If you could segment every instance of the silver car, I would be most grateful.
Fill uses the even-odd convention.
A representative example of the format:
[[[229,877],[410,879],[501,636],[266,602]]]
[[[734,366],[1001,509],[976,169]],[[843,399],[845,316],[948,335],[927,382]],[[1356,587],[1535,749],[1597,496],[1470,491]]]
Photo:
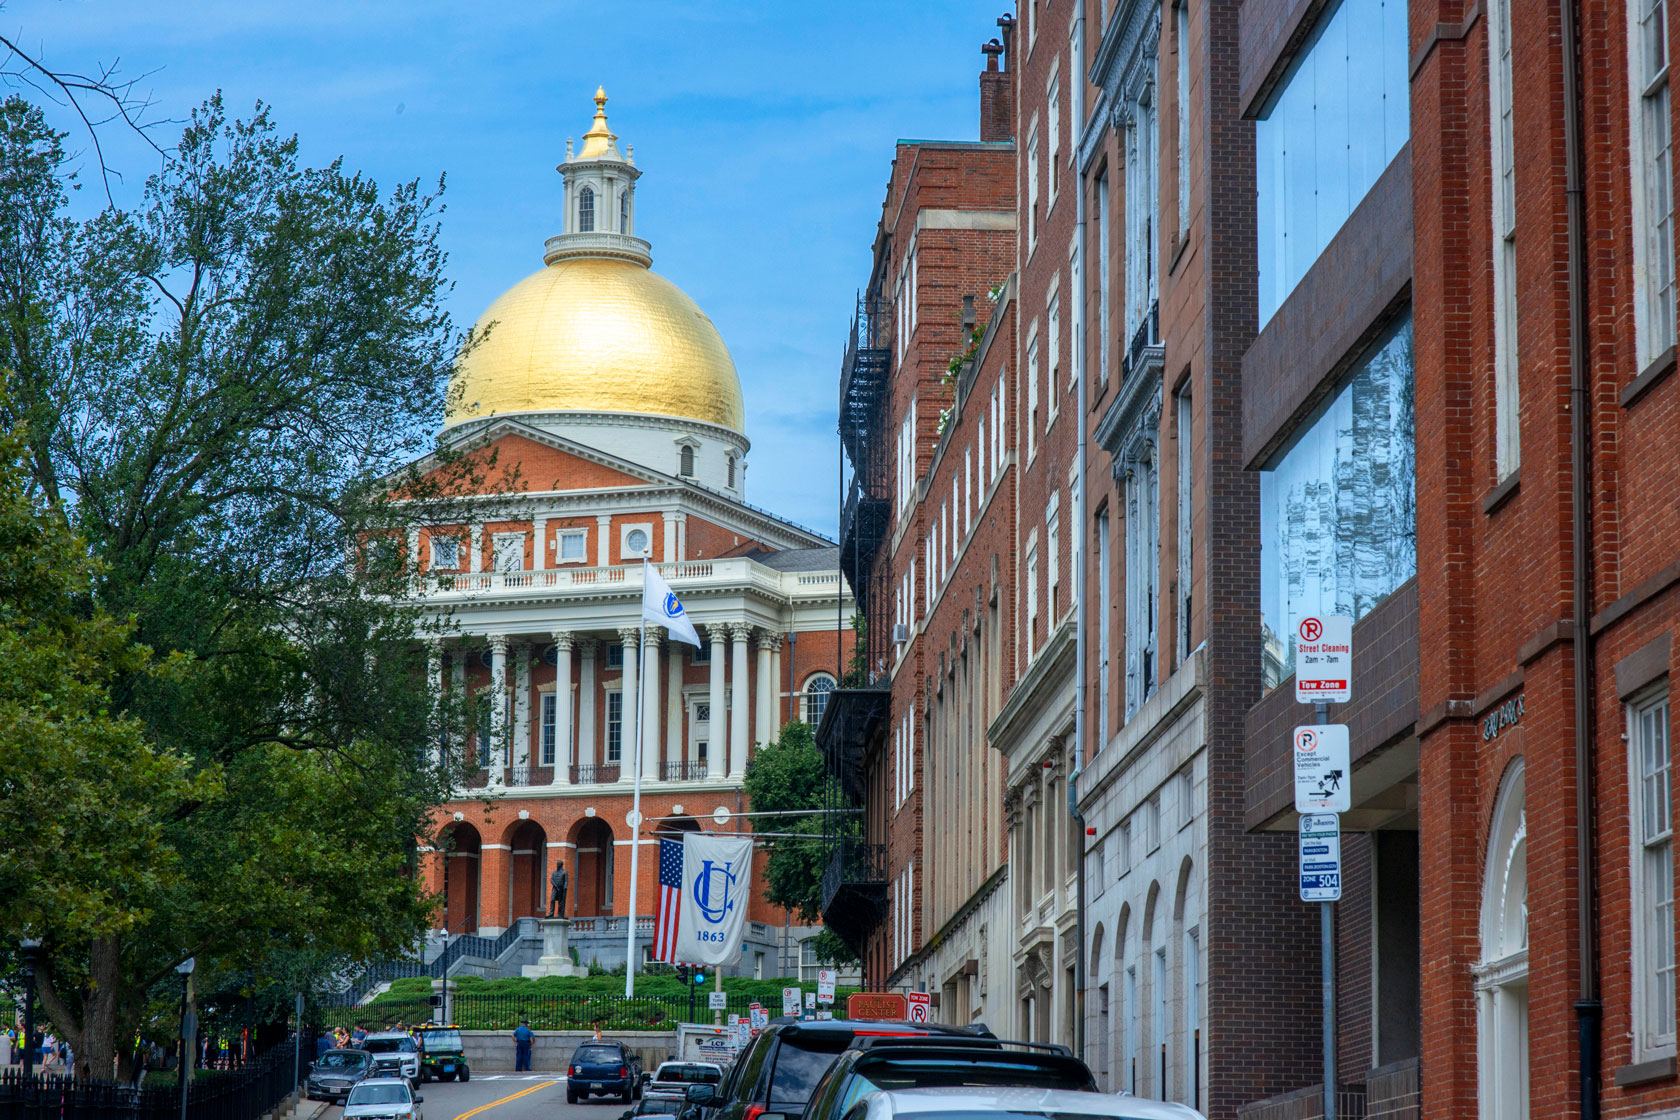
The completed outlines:
[[[369,1033],[358,1046],[372,1055],[374,1068],[371,1076],[383,1077],[396,1076],[406,1077],[414,1084],[418,1084],[420,1075],[420,1056],[418,1044],[409,1033],[398,1031]]]
[[[420,1106],[423,1097],[415,1095],[407,1079],[380,1077],[363,1080],[351,1089],[343,1110],[344,1120],[424,1120]]]

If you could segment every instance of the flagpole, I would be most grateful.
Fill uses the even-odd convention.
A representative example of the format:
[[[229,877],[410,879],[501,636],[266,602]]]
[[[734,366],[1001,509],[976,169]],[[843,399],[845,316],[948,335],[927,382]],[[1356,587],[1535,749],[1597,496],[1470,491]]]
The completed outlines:
[[[641,697],[648,669],[642,653],[646,646],[647,625],[645,611],[641,611],[640,642],[636,656],[643,662],[638,668],[635,703],[636,725],[632,816],[634,821],[632,829],[629,912],[627,949],[625,999],[633,998],[636,966],[636,933],[640,814],[640,800],[642,776],[642,746],[646,721]],[[648,557],[643,556],[643,594],[645,598],[648,576]]]

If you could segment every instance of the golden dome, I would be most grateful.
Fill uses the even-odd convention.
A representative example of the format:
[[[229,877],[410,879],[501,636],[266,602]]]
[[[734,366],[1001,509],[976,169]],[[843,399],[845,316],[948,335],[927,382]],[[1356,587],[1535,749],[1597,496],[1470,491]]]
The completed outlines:
[[[744,407],[737,371],[719,332],[694,301],[672,283],[633,261],[591,256],[561,257],[513,286],[486,310],[474,330],[489,332],[458,363],[444,427],[500,414],[570,410],[655,414],[695,419],[744,433]]]

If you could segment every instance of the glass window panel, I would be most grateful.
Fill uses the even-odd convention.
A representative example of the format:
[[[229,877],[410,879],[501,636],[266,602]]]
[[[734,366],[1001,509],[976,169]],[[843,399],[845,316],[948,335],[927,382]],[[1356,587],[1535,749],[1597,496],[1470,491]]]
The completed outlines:
[[[1279,461],[1261,474],[1261,599],[1263,630],[1263,684],[1268,689],[1292,674],[1297,624],[1307,613],[1346,613],[1358,620],[1416,572],[1412,327],[1409,316],[1361,361],[1322,414],[1305,426]]]

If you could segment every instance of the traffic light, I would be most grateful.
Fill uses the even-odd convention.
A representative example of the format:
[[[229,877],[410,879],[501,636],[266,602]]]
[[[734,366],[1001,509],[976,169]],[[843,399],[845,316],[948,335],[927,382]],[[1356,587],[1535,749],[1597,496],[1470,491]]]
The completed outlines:
[[[705,974],[697,969],[693,977],[693,982],[696,986],[705,984],[706,979]]]

